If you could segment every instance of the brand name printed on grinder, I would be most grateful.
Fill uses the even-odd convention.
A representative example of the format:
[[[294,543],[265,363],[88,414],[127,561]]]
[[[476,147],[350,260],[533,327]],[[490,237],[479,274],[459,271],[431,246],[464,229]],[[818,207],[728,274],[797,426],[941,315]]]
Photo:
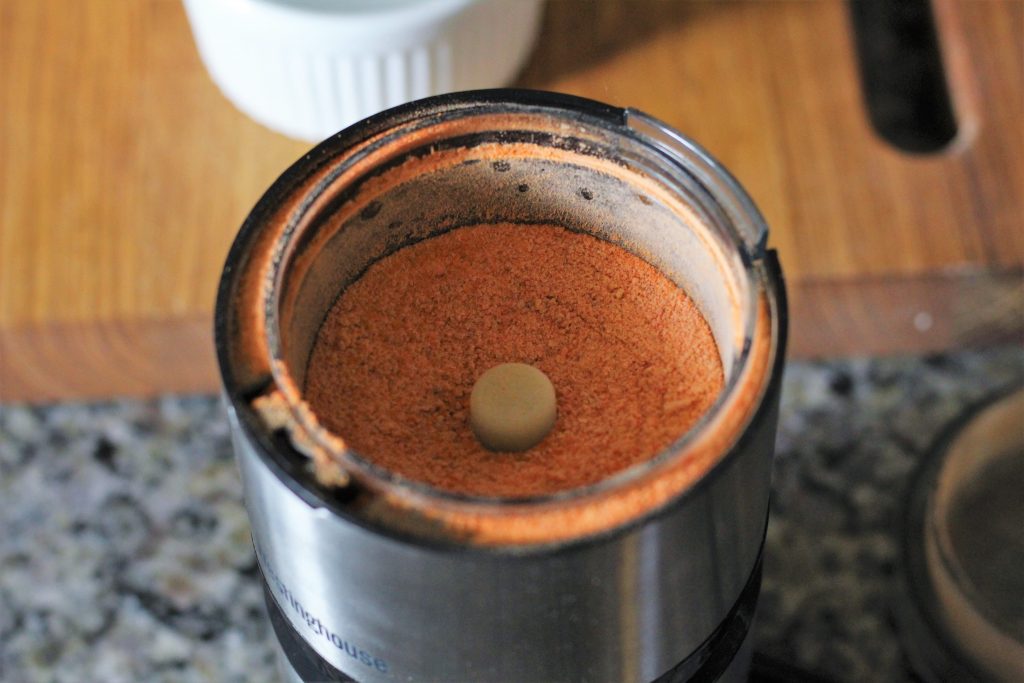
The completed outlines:
[[[324,639],[359,663],[383,673],[388,673],[388,664],[385,660],[370,653],[332,631],[317,617],[304,607],[273,570],[261,557],[261,567],[273,588],[283,602],[291,606],[294,611],[306,624],[310,631]]]

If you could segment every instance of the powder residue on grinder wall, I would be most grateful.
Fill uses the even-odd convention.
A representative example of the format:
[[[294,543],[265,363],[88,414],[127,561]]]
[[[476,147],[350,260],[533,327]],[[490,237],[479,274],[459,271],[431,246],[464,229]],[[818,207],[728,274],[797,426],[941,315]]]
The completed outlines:
[[[494,224],[465,227],[405,247],[375,263],[337,299],[319,331],[306,377],[305,398],[322,423],[363,457],[392,472],[445,491],[478,496],[523,497],[544,495],[593,484],[657,454],[687,431],[710,408],[723,388],[723,368],[710,328],[688,295],[651,265],[620,247],[592,236],[551,225]],[[555,424],[537,444],[520,451],[490,450],[475,435],[470,418],[470,395],[480,376],[505,362],[529,365],[549,378],[558,400]]]

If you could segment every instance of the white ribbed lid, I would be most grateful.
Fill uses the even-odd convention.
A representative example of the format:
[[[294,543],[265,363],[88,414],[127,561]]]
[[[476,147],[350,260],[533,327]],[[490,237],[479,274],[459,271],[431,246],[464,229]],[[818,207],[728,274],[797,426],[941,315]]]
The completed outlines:
[[[199,52],[214,82],[239,109],[274,130],[305,140],[317,141],[362,118],[397,104],[445,92],[505,85],[524,64],[537,33],[542,0],[183,0]]]

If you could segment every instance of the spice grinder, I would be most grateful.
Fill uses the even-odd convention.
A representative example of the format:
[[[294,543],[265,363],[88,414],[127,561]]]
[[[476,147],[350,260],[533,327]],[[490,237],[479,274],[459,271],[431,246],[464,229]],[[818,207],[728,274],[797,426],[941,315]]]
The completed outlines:
[[[216,305],[216,349],[256,552],[286,676],[292,680],[425,681],[627,681],[744,680],[749,658],[749,629],[758,595],[786,327],[785,291],[776,256],[766,245],[767,227],[749,197],[727,171],[691,140],[644,113],[573,97],[532,91],[500,90],[457,93],[413,102],[366,119],[324,141],[287,170],[262,197],[245,222],[227,258]],[[325,427],[302,394],[316,333],[339,294],[389,254],[462,228],[499,223],[518,226],[555,225],[616,245],[652,265],[691,296],[714,335],[725,379],[721,394],[695,425],[651,458],[590,484],[539,496],[481,496],[441,490],[390,471]]]

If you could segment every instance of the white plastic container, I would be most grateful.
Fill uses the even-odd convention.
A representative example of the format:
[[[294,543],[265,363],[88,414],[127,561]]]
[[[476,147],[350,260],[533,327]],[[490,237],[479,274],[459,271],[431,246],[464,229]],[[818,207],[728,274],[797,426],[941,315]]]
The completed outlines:
[[[201,58],[217,86],[240,110],[267,127],[296,138],[315,142],[373,113],[412,100],[448,91],[505,86],[523,66],[536,38],[543,0],[183,0]]]

